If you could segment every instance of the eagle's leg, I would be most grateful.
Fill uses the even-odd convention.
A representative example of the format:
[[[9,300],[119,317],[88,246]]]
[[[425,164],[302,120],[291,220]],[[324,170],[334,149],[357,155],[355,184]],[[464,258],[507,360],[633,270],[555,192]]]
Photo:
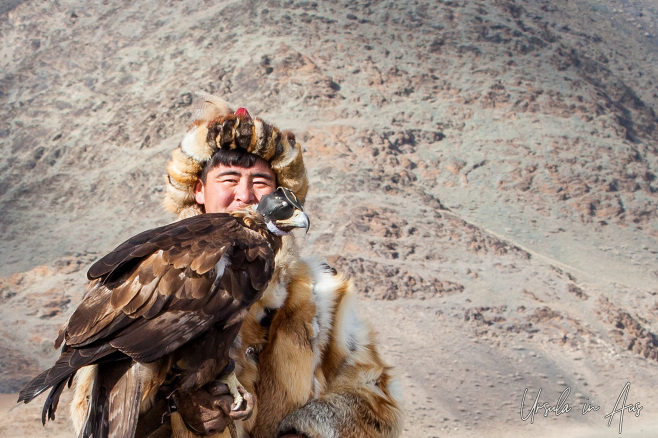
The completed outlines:
[[[224,383],[228,386],[230,394],[233,396],[234,401],[231,407],[231,411],[235,411],[239,410],[244,401],[244,399],[239,389],[243,387],[238,380],[234,370],[229,373],[229,374],[224,376],[219,379],[220,382]]]

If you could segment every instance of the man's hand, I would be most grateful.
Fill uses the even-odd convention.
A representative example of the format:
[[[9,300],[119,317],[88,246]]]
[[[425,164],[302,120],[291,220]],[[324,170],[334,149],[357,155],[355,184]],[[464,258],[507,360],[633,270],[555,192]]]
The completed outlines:
[[[248,419],[252,412],[254,404],[254,397],[240,387],[239,391],[245,400],[239,410],[231,411],[231,405],[233,401],[233,397],[230,393],[227,385],[218,381],[214,381],[197,390],[185,391],[178,390],[173,395],[178,411],[188,427],[198,434],[205,435],[211,435],[223,431],[233,420]]]

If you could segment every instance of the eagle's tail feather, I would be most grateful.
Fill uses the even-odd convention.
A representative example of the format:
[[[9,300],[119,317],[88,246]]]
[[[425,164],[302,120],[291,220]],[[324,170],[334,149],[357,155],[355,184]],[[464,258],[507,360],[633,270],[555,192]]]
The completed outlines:
[[[130,360],[126,360],[109,364],[98,364],[88,406],[87,416],[78,438],[133,438],[135,434],[143,385],[138,372],[140,365]]]
[[[131,438],[135,435],[144,385],[143,379],[140,378],[140,370],[142,365],[138,363],[133,363],[131,367],[120,377],[110,394],[109,403],[109,411],[111,438]]]
[[[42,415],[42,424],[46,424],[46,419],[55,420],[55,412],[57,408],[61,394],[67,382],[71,382],[72,379],[75,374],[75,372],[67,379],[62,380],[53,386],[51,391],[48,396],[43,408]]]

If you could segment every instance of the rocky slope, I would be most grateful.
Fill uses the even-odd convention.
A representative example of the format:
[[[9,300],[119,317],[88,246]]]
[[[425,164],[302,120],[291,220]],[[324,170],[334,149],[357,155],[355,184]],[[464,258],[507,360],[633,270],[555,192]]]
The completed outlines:
[[[646,406],[640,417],[625,416],[624,435],[646,436],[658,427],[649,414],[658,399],[653,390],[658,382],[658,263],[658,117],[658,9],[649,1],[451,1],[313,2],[309,1],[129,3],[117,0],[87,7],[65,0],[53,5],[31,1],[5,3],[0,10],[0,239],[0,318],[1,322],[0,389],[10,393],[55,357],[50,342],[84,291],[84,271],[95,258],[135,232],[172,220],[161,208],[165,162],[185,130],[195,89],[216,93],[257,115],[293,130],[304,147],[312,185],[307,204],[314,226],[304,242],[306,254],[318,253],[353,278],[362,295],[363,314],[379,329],[386,358],[399,369],[408,417],[404,436],[487,435],[592,436],[617,435],[617,419],[609,428],[605,419],[626,382],[631,382],[630,399]],[[600,412],[521,419],[519,412],[524,389],[553,404],[568,385],[572,390],[569,400],[579,411],[584,402],[601,406]],[[39,407],[6,407],[20,414],[19,426],[0,422],[1,436],[25,436],[38,425]],[[60,420],[48,432],[63,434],[67,424]]]

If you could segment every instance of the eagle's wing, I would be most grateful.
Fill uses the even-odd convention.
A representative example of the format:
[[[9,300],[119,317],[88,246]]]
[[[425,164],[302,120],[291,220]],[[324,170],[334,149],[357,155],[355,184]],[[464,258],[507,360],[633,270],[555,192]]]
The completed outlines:
[[[65,340],[67,345],[76,348],[84,348],[100,342],[105,343],[141,362],[151,362],[178,348],[218,322],[229,320],[235,311],[251,303],[264,289],[272,275],[274,254],[266,239],[258,233],[243,226],[232,216],[225,214],[205,214],[142,233],[128,240],[91,267],[87,275],[94,283],[58,338],[58,342]]]
[[[270,279],[274,268],[274,251],[266,239],[258,233],[242,225],[236,218],[226,214],[208,214],[194,217],[142,233],[128,240],[92,266],[87,274],[92,283],[83,300],[60,333],[55,346],[59,347],[65,340],[61,355],[53,367],[37,376],[22,389],[18,400],[27,403],[46,389],[54,387],[44,407],[43,418],[53,418],[61,390],[80,368],[95,363],[113,362],[127,355],[139,362],[152,362],[172,352],[216,324],[230,322],[231,318],[240,318],[250,304],[257,300]]]

